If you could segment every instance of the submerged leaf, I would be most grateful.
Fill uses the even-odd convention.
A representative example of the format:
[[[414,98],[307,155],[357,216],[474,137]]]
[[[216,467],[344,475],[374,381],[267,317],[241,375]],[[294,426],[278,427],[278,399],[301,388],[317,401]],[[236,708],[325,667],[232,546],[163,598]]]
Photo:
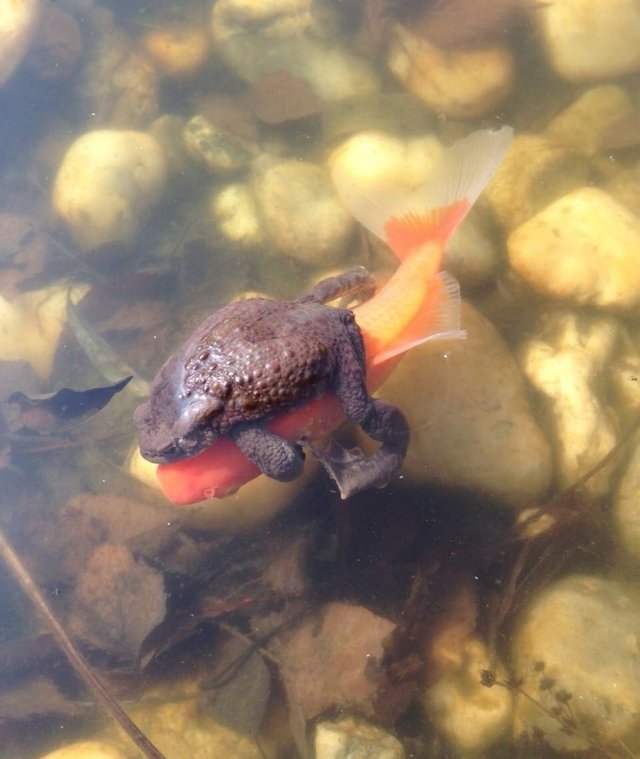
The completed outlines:
[[[9,403],[16,404],[19,408],[19,416],[17,424],[21,427],[43,434],[59,432],[67,429],[90,418],[107,405],[114,395],[123,390],[132,379],[130,375],[112,385],[80,391],[63,388],[54,393],[36,396],[28,396],[19,391],[13,392],[8,399]]]
[[[149,393],[149,383],[143,379],[133,370],[124,361],[103,338],[87,325],[69,297],[67,303],[67,316],[69,324],[78,343],[93,365],[108,381],[115,382],[117,378],[126,375],[130,375],[130,391],[140,398],[146,398]]]
[[[281,673],[290,702],[302,708],[307,719],[311,719],[332,706],[351,707],[367,715],[374,714],[376,697],[386,681],[381,665],[384,650],[383,642],[395,628],[394,623],[362,607],[341,603],[330,603],[323,609],[321,619],[308,618],[291,633],[280,637],[274,647],[274,653],[281,663]]]
[[[0,692],[0,722],[24,720],[38,716],[51,715],[72,717],[80,715],[83,710],[76,704],[59,691],[55,684],[42,677],[37,677],[31,681],[19,684]]]
[[[286,71],[282,70],[265,74],[254,83],[247,100],[258,118],[265,123],[272,124],[277,124],[302,118],[322,112],[323,108],[322,102],[307,83]]]
[[[123,545],[105,544],[97,549],[88,562],[73,594],[70,623],[75,633],[95,647],[132,661],[137,660],[142,643],[150,632],[163,621],[166,609],[163,579],[159,572],[136,560],[128,549]]]

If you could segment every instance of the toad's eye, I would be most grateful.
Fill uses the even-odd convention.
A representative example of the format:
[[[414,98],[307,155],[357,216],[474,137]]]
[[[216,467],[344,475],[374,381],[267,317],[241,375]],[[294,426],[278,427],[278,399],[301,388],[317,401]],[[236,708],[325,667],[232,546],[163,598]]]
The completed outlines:
[[[176,422],[174,429],[175,434],[181,437],[186,435],[195,428],[205,424],[216,414],[222,409],[224,405],[221,399],[209,396],[206,397],[192,397],[185,400],[184,406]]]

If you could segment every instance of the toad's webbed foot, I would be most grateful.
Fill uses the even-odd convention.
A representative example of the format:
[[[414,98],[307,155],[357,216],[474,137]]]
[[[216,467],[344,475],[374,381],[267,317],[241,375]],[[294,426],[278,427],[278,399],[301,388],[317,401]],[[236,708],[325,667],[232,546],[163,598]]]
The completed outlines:
[[[285,482],[292,481],[302,474],[304,463],[304,453],[299,445],[290,443],[284,439],[270,432],[265,428],[258,425],[240,425],[231,431],[230,435],[243,454],[248,458],[266,475],[274,479]]]
[[[405,418],[398,408],[382,400],[372,398],[372,409],[361,423],[363,430],[369,435],[383,444],[374,455],[366,457],[359,448],[347,450],[333,440],[327,448],[321,451],[314,448],[313,451],[338,486],[342,500],[370,487],[383,487],[399,470],[404,460],[410,436],[409,429]]]
[[[357,300],[363,302],[372,296],[376,289],[375,278],[368,270],[361,266],[355,266],[336,276],[326,278],[317,283],[311,293],[298,299],[299,302],[310,301],[320,303],[327,303],[339,297],[349,301]]]

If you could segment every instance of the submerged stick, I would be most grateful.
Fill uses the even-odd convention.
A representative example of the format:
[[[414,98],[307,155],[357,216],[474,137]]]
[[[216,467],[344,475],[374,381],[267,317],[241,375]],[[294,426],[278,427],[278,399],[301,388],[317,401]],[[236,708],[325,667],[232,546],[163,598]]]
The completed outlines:
[[[148,759],[167,759],[163,755],[137,726],[109,693],[102,682],[90,667],[84,656],[80,653],[58,620],[44,597],[32,579],[18,556],[5,536],[4,532],[0,529],[0,555],[25,593],[46,621],[61,648],[74,669],[96,698],[117,721],[122,728]]]

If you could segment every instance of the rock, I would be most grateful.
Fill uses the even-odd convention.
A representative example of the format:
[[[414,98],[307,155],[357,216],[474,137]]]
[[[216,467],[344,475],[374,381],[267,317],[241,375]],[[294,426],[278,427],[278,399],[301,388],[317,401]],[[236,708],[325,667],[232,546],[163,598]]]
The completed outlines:
[[[155,139],[143,132],[108,130],[97,130],[83,134],[69,148],[58,170],[53,189],[52,206],[67,225],[75,243],[85,250],[116,241],[131,246],[148,211],[157,201],[163,192],[167,169],[163,150]]]
[[[184,129],[184,142],[190,153],[204,164],[211,173],[229,173],[236,172],[249,166],[257,154],[257,150],[252,144],[240,137],[220,128],[203,116],[197,115],[188,122]]]
[[[114,24],[111,13],[93,4],[82,20],[92,44],[87,49],[86,60],[81,70],[77,90],[88,120],[94,128],[105,126],[127,129],[146,127],[158,112],[157,74],[153,66],[145,56],[135,51],[132,40]]]
[[[329,169],[343,172],[361,184],[384,185],[400,184],[409,187],[415,186],[425,181],[442,150],[440,142],[432,135],[425,135],[406,139],[379,131],[361,131],[346,140],[331,153],[328,160]]]
[[[327,39],[326,30],[320,29],[313,35],[307,33],[312,25],[312,7],[309,0],[277,0],[267,3],[256,0],[223,0],[214,3],[212,14],[212,31],[217,53],[232,70],[245,80],[253,82],[263,75],[283,70],[307,83],[317,97],[330,102],[369,94],[379,91],[378,78],[368,62]]]
[[[510,229],[527,220],[535,213],[566,193],[587,183],[589,172],[588,163],[583,157],[543,135],[520,134],[515,136],[510,149],[483,193],[484,202],[490,207],[500,225],[506,229]]]
[[[0,86],[9,79],[29,48],[35,36],[42,6],[41,0],[21,0],[17,2],[13,0],[0,0]]]
[[[623,88],[613,85],[602,85],[586,90],[572,103],[551,120],[545,131],[550,138],[580,153],[590,157],[601,151],[602,140],[608,129],[618,121],[635,112],[636,108],[628,94]]]
[[[415,36],[409,28],[395,23],[387,56],[387,66],[406,89],[423,99],[437,113],[458,119],[475,118],[493,111],[510,93],[514,78],[514,63],[511,54],[504,46],[498,45],[466,50],[441,50],[422,37]]]
[[[487,235],[482,225],[478,209],[474,208],[453,235],[447,247],[444,259],[444,268],[455,276],[459,281],[464,292],[483,286],[492,281],[498,266],[498,250],[496,245]]]
[[[606,182],[603,188],[607,193],[617,201],[624,206],[636,216],[640,216],[640,162],[635,162],[618,173]]]
[[[548,488],[551,476],[551,451],[531,412],[524,383],[517,364],[493,326],[469,304],[463,304],[462,325],[468,333],[466,340],[432,342],[411,350],[376,394],[400,406],[407,418],[413,434],[402,473],[415,482],[440,482],[452,487],[467,488],[501,500],[514,507],[521,508],[542,498]]]
[[[199,28],[186,26],[173,26],[171,27],[157,27],[144,34],[141,40],[142,47],[153,62],[162,75],[172,78],[180,79],[191,76],[201,68],[207,59],[209,52],[209,38],[205,31]]]
[[[38,79],[60,81],[68,79],[75,71],[84,47],[80,27],[72,14],[50,3],[45,3],[42,8],[37,34],[25,63]]]
[[[322,167],[305,161],[272,159],[266,156],[258,161],[254,169],[253,190],[267,240],[276,251],[312,266],[330,266],[344,260],[355,226],[353,218],[340,201],[327,171]]]
[[[371,724],[360,718],[350,716],[331,721],[324,721],[317,723],[315,731],[315,759],[404,759],[405,753],[401,743],[398,739],[378,727]]]
[[[0,296],[0,361],[28,361],[42,381],[48,381],[59,337],[66,324],[67,299],[69,291],[68,285],[53,285],[43,289],[26,292],[9,301]],[[75,302],[86,292],[86,288],[79,288],[72,296]]]
[[[573,82],[602,81],[640,70],[640,8],[635,0],[551,0],[540,7],[532,7],[530,16],[537,27],[551,66],[561,76]]]
[[[441,736],[457,750],[465,754],[474,754],[485,750],[503,736],[510,726],[513,715],[513,697],[509,691],[499,687],[487,688],[482,683],[482,670],[489,670],[502,679],[507,676],[503,666],[497,663],[485,644],[475,636],[462,641],[455,640],[456,646],[449,649],[445,671],[435,684],[425,689],[421,700],[427,716]]]
[[[611,515],[617,538],[618,543],[635,565],[640,561],[640,446],[636,435],[631,455],[626,464],[613,500]]]
[[[524,371],[530,382],[543,396],[554,441],[558,486],[565,489],[596,465],[617,442],[615,417],[600,399],[599,392],[606,398],[607,369],[620,345],[622,329],[612,317],[590,317],[563,310],[554,310],[543,315],[536,327],[536,338],[527,341],[522,345],[521,362]],[[599,472],[584,485],[595,496],[607,493],[612,469],[608,468]]]
[[[248,184],[236,183],[221,188],[216,188],[211,197],[209,208],[216,227],[228,241],[243,249],[249,249],[256,248],[264,242],[264,233],[254,193]]]
[[[93,740],[89,740],[67,745],[69,746],[60,748],[40,757],[40,759],[127,759],[127,754],[113,744],[101,741]]]
[[[636,588],[619,582],[586,575],[573,575],[557,581],[538,593],[520,616],[512,643],[512,661],[523,695],[517,696],[515,732],[541,730],[544,738],[553,748],[563,751],[584,751],[598,746],[604,753],[615,752],[621,744],[631,754],[639,751],[638,731],[640,727],[640,657],[638,649],[638,630],[640,626],[640,605]],[[563,718],[576,725],[575,731],[566,729]]]
[[[513,231],[507,241],[508,258],[513,269],[532,287],[544,296],[602,308],[625,309],[635,308],[640,302],[640,220],[605,192],[594,187],[582,187],[555,201]]]

